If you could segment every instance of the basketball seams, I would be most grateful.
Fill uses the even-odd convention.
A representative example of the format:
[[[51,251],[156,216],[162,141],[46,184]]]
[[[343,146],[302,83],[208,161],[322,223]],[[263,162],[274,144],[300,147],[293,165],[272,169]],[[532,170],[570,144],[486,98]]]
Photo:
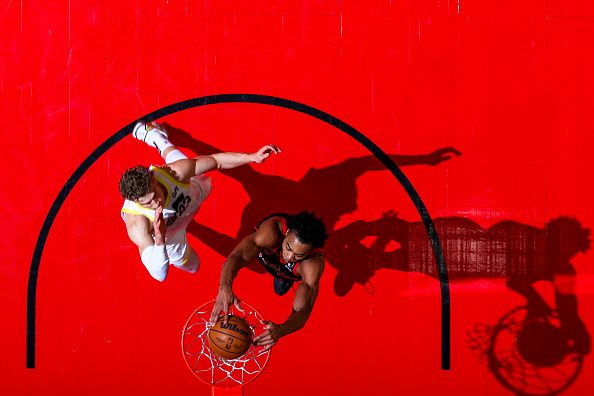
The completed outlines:
[[[244,352],[236,352],[230,351],[220,347],[217,343],[216,340],[213,340],[209,332],[208,336],[211,342],[210,347],[213,351],[216,354],[220,356],[219,353],[216,352],[215,349],[219,351],[220,353],[232,355],[238,355],[233,358],[237,358],[246,353]],[[221,356],[224,359],[232,359],[225,357]]]
[[[209,336],[210,338],[210,333],[215,332],[231,337],[237,339],[241,340],[249,344],[249,343],[253,342],[252,341],[233,335],[231,335],[229,334],[213,328],[211,328],[209,332]],[[212,338],[211,339],[212,341]]]
[[[230,315],[227,321],[227,325],[231,325],[234,327],[222,327],[222,317],[219,318],[214,326],[210,328],[207,335],[211,351],[224,359],[236,359],[244,355],[249,349],[252,342],[254,332],[247,320],[239,316],[234,315]],[[230,340],[237,342],[230,347],[236,350],[226,349],[225,345]]]

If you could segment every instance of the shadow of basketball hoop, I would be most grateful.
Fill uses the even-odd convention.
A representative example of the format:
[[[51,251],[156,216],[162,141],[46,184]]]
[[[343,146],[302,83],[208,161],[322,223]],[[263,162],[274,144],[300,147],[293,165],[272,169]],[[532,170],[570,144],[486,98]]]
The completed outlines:
[[[506,314],[494,325],[477,324],[473,330],[467,332],[470,348],[479,355],[482,364],[486,365],[500,383],[506,388],[518,395],[525,396],[548,396],[557,395],[566,390],[577,378],[582,368],[584,357],[588,352],[579,334],[569,334],[563,329],[557,310],[552,310],[546,312],[532,313],[527,306],[520,306],[513,309]]]

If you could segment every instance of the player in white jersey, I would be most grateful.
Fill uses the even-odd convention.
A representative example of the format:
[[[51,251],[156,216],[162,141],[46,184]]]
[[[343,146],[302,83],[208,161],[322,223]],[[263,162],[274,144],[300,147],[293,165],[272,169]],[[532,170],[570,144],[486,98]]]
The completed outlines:
[[[167,164],[159,167],[153,165],[149,167],[137,166],[129,169],[123,174],[119,183],[120,192],[125,201],[121,211],[130,239],[138,246],[142,261],[152,277],[160,281],[165,281],[170,264],[192,273],[199,269],[200,261],[198,256],[187,242],[186,228],[211,190],[210,179],[203,174],[214,169],[229,169],[250,163],[261,163],[272,153],[279,153],[280,149],[273,145],[265,145],[253,154],[235,153],[218,153],[189,159],[169,141],[167,133],[163,127],[154,122],[147,124],[138,122],[133,131],[133,136],[149,145],[158,149]]]

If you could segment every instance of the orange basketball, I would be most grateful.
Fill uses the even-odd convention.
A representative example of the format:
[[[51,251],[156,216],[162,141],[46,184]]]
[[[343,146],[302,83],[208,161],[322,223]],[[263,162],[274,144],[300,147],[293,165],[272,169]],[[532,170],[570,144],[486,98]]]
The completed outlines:
[[[213,353],[225,359],[236,359],[243,355],[249,348],[253,339],[253,333],[247,321],[240,317],[232,315],[229,315],[227,323],[223,323],[221,315],[214,326],[208,330],[208,343]]]

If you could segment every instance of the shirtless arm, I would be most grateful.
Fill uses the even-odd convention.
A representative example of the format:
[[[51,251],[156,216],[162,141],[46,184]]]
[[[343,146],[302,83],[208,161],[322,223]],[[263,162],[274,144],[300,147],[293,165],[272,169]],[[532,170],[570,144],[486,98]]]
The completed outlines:
[[[176,173],[179,180],[186,182],[192,177],[198,175],[217,169],[231,169],[251,163],[262,163],[273,153],[279,153],[280,149],[273,145],[265,145],[257,151],[251,154],[241,153],[226,152],[209,155],[199,156],[193,159],[187,159],[179,160],[168,165],[170,169]]]
[[[293,303],[293,312],[283,324],[276,324],[270,321],[265,321],[264,324],[265,331],[253,340],[256,345],[264,346],[265,351],[273,347],[280,338],[301,329],[305,324],[311,313],[317,297],[319,289],[319,282],[324,269],[324,258],[316,258],[304,261],[300,266],[302,279],[297,289]]]
[[[278,218],[274,217],[265,222],[254,232],[243,239],[233,250],[223,265],[220,278],[219,291],[211,315],[210,320],[211,324],[215,323],[220,313],[223,312],[225,322],[227,320],[229,307],[233,304],[237,307],[237,309],[243,312],[239,300],[234,294],[232,290],[233,282],[240,269],[244,267],[257,257],[259,251],[263,248],[276,246],[278,236]]]

